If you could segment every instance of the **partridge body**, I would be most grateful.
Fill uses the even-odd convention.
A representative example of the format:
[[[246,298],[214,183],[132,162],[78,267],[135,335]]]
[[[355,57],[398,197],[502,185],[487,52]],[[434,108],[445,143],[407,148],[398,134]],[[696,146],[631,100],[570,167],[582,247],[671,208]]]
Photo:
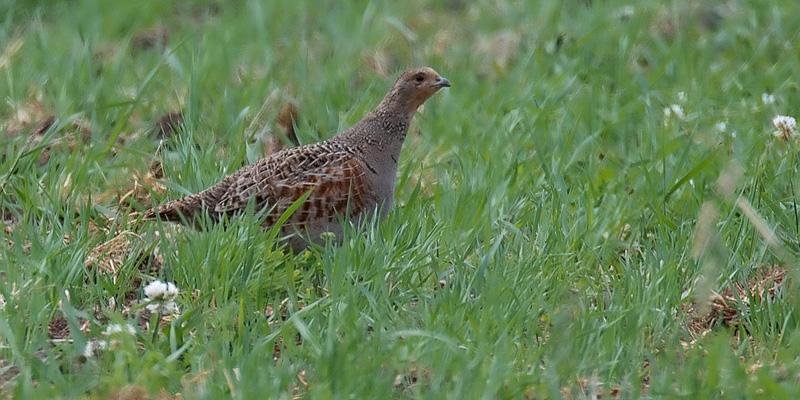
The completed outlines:
[[[443,87],[450,87],[450,82],[428,67],[410,69],[401,74],[389,92],[375,109],[354,125],[329,140],[279,151],[240,169],[209,188],[196,194],[172,201],[147,211],[142,216],[143,221],[159,219],[174,222],[192,221],[204,213],[215,219],[241,212],[252,202],[255,210],[265,211],[264,227],[273,227],[280,216],[297,200],[310,191],[309,196],[291,216],[281,229],[282,236],[295,251],[305,248],[309,240],[322,244],[321,233],[332,232],[339,239],[343,231],[340,217],[357,223],[371,212],[379,211],[381,218],[385,217],[393,202],[398,159],[411,120],[418,107]]]

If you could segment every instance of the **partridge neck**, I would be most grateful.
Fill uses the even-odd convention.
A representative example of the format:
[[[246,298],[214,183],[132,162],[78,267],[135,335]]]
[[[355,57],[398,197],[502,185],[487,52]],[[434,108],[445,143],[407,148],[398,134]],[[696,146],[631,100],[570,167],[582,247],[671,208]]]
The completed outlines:
[[[408,93],[399,92],[397,88],[393,88],[382,100],[373,112],[377,114],[386,114],[398,117],[399,118],[406,118],[408,122],[425,99],[420,99]]]
[[[341,139],[345,139],[363,146],[376,147],[383,152],[394,150],[399,154],[399,150],[403,143],[413,115],[413,113],[408,114],[403,112],[398,112],[393,109],[379,106],[378,108],[366,115],[363,119],[353,126],[339,135]]]

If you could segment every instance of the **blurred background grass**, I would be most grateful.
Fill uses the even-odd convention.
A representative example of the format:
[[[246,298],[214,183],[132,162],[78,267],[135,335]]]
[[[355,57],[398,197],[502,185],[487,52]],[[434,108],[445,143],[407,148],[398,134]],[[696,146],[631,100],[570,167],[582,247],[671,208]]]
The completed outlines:
[[[5,223],[1,270],[3,390],[10,397],[110,398],[129,395],[196,398],[444,398],[745,397],[790,398],[798,396],[797,295],[788,281],[767,295],[733,290],[726,307],[736,318],[710,320],[698,309],[712,295],[782,270],[796,276],[800,219],[797,212],[799,142],[773,138],[772,116],[795,115],[798,103],[800,7],[792,0],[647,3],[563,1],[449,1],[273,2],[251,1],[32,2],[8,0],[0,5],[0,90],[4,156],[0,165],[0,203]],[[329,138],[374,108],[402,69],[429,64],[454,84],[427,103],[411,129],[401,160],[396,207],[379,228],[350,232],[341,248],[317,249],[294,257],[285,253],[247,217],[228,230],[218,225],[199,232],[152,226],[164,264],[150,275],[178,284],[181,313],[158,329],[140,328],[135,336],[120,338],[98,358],[82,359],[87,340],[100,338],[108,323],[137,319],[116,305],[143,298],[136,279],[153,279],[136,270],[142,260],[131,255],[114,277],[84,267],[87,253],[113,234],[113,222],[98,234],[91,226],[119,214],[119,198],[155,159],[162,163],[165,192],[146,197],[152,204],[200,190],[268,151],[260,138],[275,130],[273,120],[285,102],[298,105],[297,133],[301,143]],[[161,115],[181,110],[184,128],[161,141],[149,129]],[[53,320],[60,317],[71,324],[68,337],[53,341]],[[755,228],[759,221],[778,235],[771,246]],[[723,170],[734,175],[731,190],[716,188]],[[736,196],[756,210],[756,219],[745,216]],[[32,137],[51,115],[55,125]],[[151,245],[135,242],[140,253],[152,252]]]

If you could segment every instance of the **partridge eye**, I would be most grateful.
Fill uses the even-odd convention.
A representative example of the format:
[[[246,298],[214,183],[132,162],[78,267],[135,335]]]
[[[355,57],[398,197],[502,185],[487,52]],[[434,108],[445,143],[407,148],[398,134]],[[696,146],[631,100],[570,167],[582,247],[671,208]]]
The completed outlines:
[[[416,82],[423,82],[425,78],[424,77],[423,75],[419,74],[415,77]]]

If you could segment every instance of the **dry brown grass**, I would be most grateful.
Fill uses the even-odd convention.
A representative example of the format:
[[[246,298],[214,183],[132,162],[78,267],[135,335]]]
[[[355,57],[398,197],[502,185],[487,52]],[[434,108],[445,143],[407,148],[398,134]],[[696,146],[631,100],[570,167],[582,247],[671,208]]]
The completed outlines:
[[[776,293],[785,283],[787,275],[786,268],[778,266],[760,267],[757,274],[746,282],[735,282],[730,286],[724,288],[721,292],[713,291],[705,303],[697,301],[683,307],[683,312],[689,316],[688,328],[694,339],[703,336],[719,325],[734,327],[740,325],[743,316],[749,314],[750,298],[754,299],[771,301],[775,300]]]

